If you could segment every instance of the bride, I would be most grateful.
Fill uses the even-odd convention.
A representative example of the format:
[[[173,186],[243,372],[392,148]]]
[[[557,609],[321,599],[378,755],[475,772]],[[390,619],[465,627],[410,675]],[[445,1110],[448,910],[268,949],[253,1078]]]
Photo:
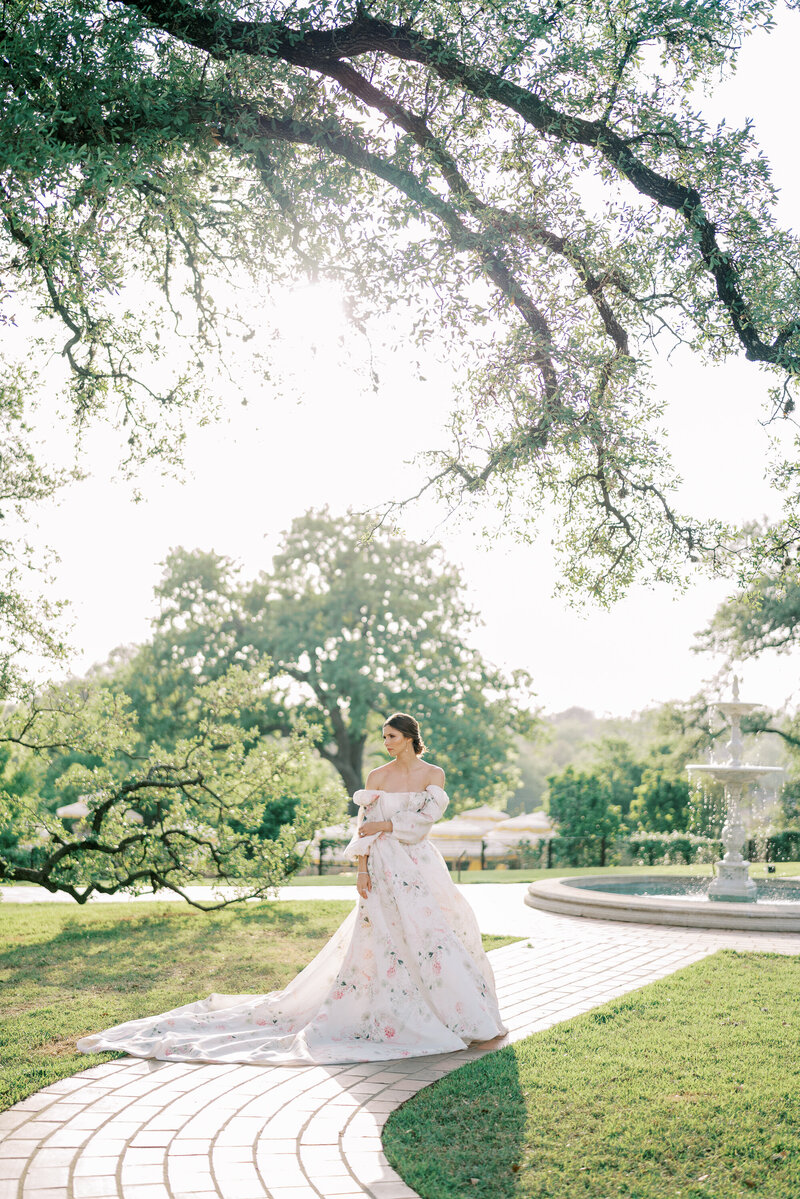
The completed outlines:
[[[472,1043],[493,1040],[508,1032],[501,1019],[492,972],[472,908],[453,883],[443,858],[426,835],[448,806],[443,770],[423,760],[424,747],[416,719],[397,712],[383,726],[384,745],[392,760],[369,774],[366,787],[352,797],[359,808],[356,831],[344,854],[358,863],[358,903],[316,957],[283,990],[261,995],[214,995],[156,1016],[131,1021],[80,1039],[76,1046],[83,1052],[122,1051],[139,1057],[185,1061],[296,1065],[384,1060],[462,1050]]]

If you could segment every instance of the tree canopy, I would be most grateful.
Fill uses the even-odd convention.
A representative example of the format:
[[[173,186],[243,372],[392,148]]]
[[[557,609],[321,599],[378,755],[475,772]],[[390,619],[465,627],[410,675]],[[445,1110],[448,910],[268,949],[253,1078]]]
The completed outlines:
[[[173,550],[158,588],[161,608],[151,641],[104,668],[133,704],[143,736],[168,745],[191,725],[194,692],[235,665],[270,658],[270,679],[256,713],[242,709],[242,723],[258,734],[290,733],[299,721],[316,734],[318,752],[338,773],[351,794],[364,785],[365,756],[379,747],[382,721],[394,710],[408,710],[419,719],[433,761],[445,768],[454,807],[507,798],[517,784],[515,734],[533,732],[537,722],[526,706],[530,681],[522,671],[510,677],[493,668],[468,642],[476,616],[466,603],[460,578],[435,545],[422,546],[382,529],[369,538],[370,519],[350,513],[340,518],[325,511],[307,513],[294,521],[269,567],[254,580],[242,580],[234,562],[214,552]]]
[[[53,687],[3,717],[0,733],[0,879],[36,883],[53,892],[64,892],[82,904],[97,892],[108,894],[166,888],[205,910],[246,898],[266,896],[301,865],[295,845],[343,810],[343,789],[315,772],[311,740],[299,724],[289,736],[252,738],[238,719],[242,708],[259,711],[268,663],[248,669],[236,665],[195,691],[191,727],[168,748],[153,742],[143,750],[135,712],[125,697],[102,680]],[[86,818],[74,821],[59,818],[54,806],[29,789],[25,773],[39,775],[39,763],[60,762],[56,791],[62,804],[80,794]],[[196,883],[229,887],[210,900],[197,900],[187,888]],[[278,812],[268,835],[264,835],[265,813]]]
[[[800,643],[800,581],[785,572],[760,573],[748,589],[733,596],[720,605],[707,627],[698,634],[695,649],[699,651],[722,653],[730,663],[758,656],[765,651],[772,650],[780,654],[787,654],[795,651]]]
[[[697,105],[698,92],[734,67],[744,39],[774,22],[771,0],[503,2],[480,0],[203,0],[7,0],[0,53],[0,206],[8,287],[1,299],[6,322],[48,312],[57,319],[77,424],[120,410],[130,459],[179,457],[182,421],[208,418],[211,370],[229,327],[246,339],[253,327],[238,291],[248,282],[263,292],[303,276],[336,280],[359,329],[394,306],[408,312],[413,339],[448,338],[463,368],[450,445],[429,452],[429,483],[448,505],[489,521],[499,507],[507,528],[529,538],[544,507],[555,508],[566,586],[609,602],[635,580],[680,580],[691,562],[746,573],[799,544],[796,461],[775,463],[775,484],[787,493],[786,514],[774,537],[737,540],[732,530],[675,508],[674,480],[651,390],[652,354],[680,342],[711,363],[738,354],[770,374],[774,384],[771,419],[790,418],[800,363],[800,264],[797,239],[775,223],[775,187],[750,125],[709,127]],[[185,359],[173,370],[161,331],[175,325],[186,337]]]

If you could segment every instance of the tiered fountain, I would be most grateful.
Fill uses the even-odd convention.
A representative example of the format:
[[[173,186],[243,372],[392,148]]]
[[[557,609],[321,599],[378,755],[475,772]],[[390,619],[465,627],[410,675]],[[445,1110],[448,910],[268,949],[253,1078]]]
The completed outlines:
[[[743,746],[740,725],[742,718],[761,705],[739,701],[739,679],[734,675],[733,686],[733,700],[716,703],[716,708],[731,724],[731,736],[727,746],[730,759],[727,764],[688,764],[687,771],[691,774],[704,773],[725,784],[726,820],[720,835],[726,852],[722,860],[717,863],[717,874],[710,884],[707,893],[710,899],[739,902],[756,902],[758,898],[758,885],[749,875],[750,863],[744,859],[741,852],[746,836],[741,813],[743,792],[748,785],[763,776],[782,772],[780,767],[758,766],[741,763],[741,754]]]
[[[688,765],[689,774],[704,774],[725,784],[726,818],[721,835],[726,854],[717,864],[717,874],[711,881],[691,876],[587,876],[540,880],[530,884],[524,901],[530,906],[572,915],[615,920],[693,926],[795,932],[800,931],[800,881],[788,879],[751,879],[748,862],[742,855],[746,834],[741,813],[744,790],[759,777],[781,773],[781,768],[742,763],[741,718],[761,705],[739,701],[739,680],[734,675],[733,698],[715,706],[730,723],[729,762]]]

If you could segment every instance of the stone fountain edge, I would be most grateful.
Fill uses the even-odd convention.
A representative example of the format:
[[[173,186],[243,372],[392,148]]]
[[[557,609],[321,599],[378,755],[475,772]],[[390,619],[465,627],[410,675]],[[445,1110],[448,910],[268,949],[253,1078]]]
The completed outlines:
[[[733,903],[722,901],[669,900],[666,905],[656,897],[639,896],[587,890],[573,885],[578,879],[581,883],[608,882],[607,876],[584,875],[540,880],[530,883],[524,902],[534,908],[568,916],[596,919],[690,927],[790,933],[800,932],[800,904],[782,905],[763,903]],[[664,881],[661,875],[614,875],[614,882],[634,881],[640,884],[651,879]],[[684,876],[695,881],[695,876]]]

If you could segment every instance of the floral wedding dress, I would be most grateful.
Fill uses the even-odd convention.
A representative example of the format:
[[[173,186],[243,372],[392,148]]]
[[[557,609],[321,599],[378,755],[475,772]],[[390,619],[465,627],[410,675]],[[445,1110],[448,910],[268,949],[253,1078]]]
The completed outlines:
[[[112,1050],[147,1058],[187,1061],[293,1065],[384,1060],[461,1050],[473,1041],[488,1041],[508,1031],[501,1020],[491,966],[483,949],[474,912],[451,880],[444,859],[426,835],[450,802],[443,789],[431,785],[423,792],[358,791],[353,798],[359,806],[358,827],[345,852],[350,859],[366,853],[372,886],[316,956],[283,990],[261,995],[214,995],[156,1016],[131,1021],[78,1040],[78,1048],[85,1053]],[[358,837],[358,828],[365,821],[392,821],[394,832]]]

